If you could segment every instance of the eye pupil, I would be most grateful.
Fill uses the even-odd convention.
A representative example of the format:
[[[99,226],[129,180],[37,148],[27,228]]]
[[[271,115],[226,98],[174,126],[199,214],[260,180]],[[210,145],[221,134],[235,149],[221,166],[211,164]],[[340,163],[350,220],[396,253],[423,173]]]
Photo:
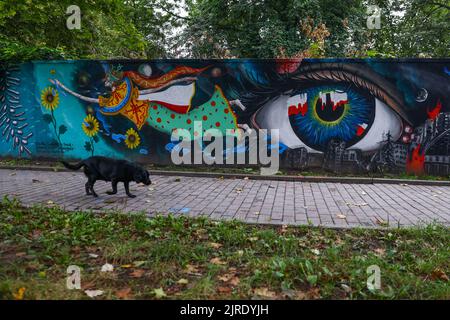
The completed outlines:
[[[345,109],[345,105],[348,101],[347,100],[334,102],[331,98],[331,94],[327,92],[325,100],[324,102],[320,96],[316,103],[315,108],[317,116],[319,119],[325,122],[335,122],[339,120],[343,117]]]

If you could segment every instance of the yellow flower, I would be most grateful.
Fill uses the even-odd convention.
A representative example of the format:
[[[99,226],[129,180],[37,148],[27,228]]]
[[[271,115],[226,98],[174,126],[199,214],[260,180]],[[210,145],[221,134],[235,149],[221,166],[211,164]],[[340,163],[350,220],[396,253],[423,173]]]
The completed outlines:
[[[89,114],[84,120],[82,124],[82,128],[86,135],[90,137],[91,137],[97,134],[99,130],[99,123],[96,118]]]
[[[51,87],[47,87],[41,91],[41,102],[43,106],[47,109],[51,110],[55,110],[57,107],[59,103],[59,94],[56,89],[55,89]]]
[[[128,131],[127,129],[125,143],[129,149],[133,149],[137,147],[140,143],[140,138],[137,132],[132,128],[131,127]]]
[[[17,293],[13,293],[13,296],[15,300],[23,300],[24,294],[26,290],[24,287],[20,287],[22,288],[19,288]]]

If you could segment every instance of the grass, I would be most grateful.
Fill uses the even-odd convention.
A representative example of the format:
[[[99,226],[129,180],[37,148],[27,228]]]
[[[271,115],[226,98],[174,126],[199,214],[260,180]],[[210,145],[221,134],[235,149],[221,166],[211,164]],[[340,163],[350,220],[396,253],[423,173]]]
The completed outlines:
[[[86,295],[85,290],[102,290],[103,294],[95,299],[242,299],[249,298],[296,299],[450,299],[450,289],[448,277],[450,236],[447,228],[437,225],[419,229],[371,230],[358,229],[338,230],[310,227],[262,226],[248,225],[234,221],[226,222],[168,216],[159,216],[151,219],[142,214],[67,212],[57,207],[23,207],[18,201],[5,198],[0,205],[0,299],[91,299]],[[81,267],[81,290],[68,290],[66,286],[67,268],[70,264]],[[381,270],[381,290],[367,290],[367,267],[377,264]],[[100,272],[105,263],[114,265],[113,272]]]
[[[397,179],[420,180],[450,181],[450,176],[445,176],[423,175],[419,176],[407,173],[400,173],[396,174],[392,173],[366,173],[368,174],[335,173],[318,168],[314,168],[314,171],[287,169],[281,168],[276,175],[310,176],[327,177],[357,177],[380,178]],[[255,166],[250,167],[230,166],[197,166],[175,165],[159,165],[153,164],[148,166],[149,169],[155,170],[180,171],[202,172],[213,173],[224,173],[243,174],[251,176],[255,174],[259,175],[260,171],[259,167]],[[20,166],[44,166],[53,168],[54,170],[63,169],[63,165],[59,162],[47,160],[13,159],[0,159],[0,165],[20,168]]]

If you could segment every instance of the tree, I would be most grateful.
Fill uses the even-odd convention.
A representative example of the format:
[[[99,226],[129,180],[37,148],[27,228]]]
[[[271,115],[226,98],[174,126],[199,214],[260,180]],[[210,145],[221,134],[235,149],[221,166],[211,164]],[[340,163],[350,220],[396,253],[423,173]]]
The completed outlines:
[[[450,34],[448,31],[450,27],[450,7],[447,2],[440,0],[436,1],[422,0],[376,0],[372,2],[381,8],[381,29],[377,30],[371,30],[368,40],[370,39],[367,53],[370,56],[389,57],[448,57],[450,53]]]
[[[363,31],[361,26],[365,26],[365,7],[362,0],[341,1],[323,0],[288,0],[284,1],[270,0],[231,0],[227,1],[217,0],[191,0],[186,2],[189,14],[186,28],[182,41],[188,44],[192,57],[232,57],[271,58],[282,56],[291,57],[308,50],[315,56],[343,56],[348,52],[360,48]]]
[[[93,2],[89,0],[78,0],[77,4],[81,10],[81,29],[69,30],[66,26],[67,15],[65,10],[74,2],[69,0],[54,1],[38,0],[29,1],[25,0],[1,0],[0,5],[0,61],[16,62],[33,59],[82,58],[136,58],[145,57],[145,49],[149,44],[133,24],[130,18],[130,9],[122,0],[101,0]]]

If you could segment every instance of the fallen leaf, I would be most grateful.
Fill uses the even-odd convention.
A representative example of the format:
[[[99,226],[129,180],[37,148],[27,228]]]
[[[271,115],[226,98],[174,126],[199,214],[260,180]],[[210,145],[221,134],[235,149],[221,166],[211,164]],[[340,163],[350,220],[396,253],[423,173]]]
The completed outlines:
[[[93,298],[97,296],[99,296],[103,294],[105,292],[101,290],[86,290],[84,291],[89,297]]]
[[[130,292],[131,294],[131,288],[127,287],[120,290],[116,291],[115,296],[116,294],[116,297],[121,299],[125,299],[129,298]]]
[[[284,296],[290,299],[295,300],[304,300],[308,297],[307,296],[304,292],[300,291],[292,290],[293,289],[282,290]]]
[[[244,252],[243,250],[238,250],[237,253],[239,256],[243,256]]]
[[[104,264],[101,268],[101,272],[112,272],[114,269],[113,265],[112,265],[108,263]]]
[[[189,281],[186,279],[182,278],[178,280],[177,283],[180,284],[184,284],[182,285],[187,284],[188,284]]]
[[[253,214],[258,215],[260,215],[260,213],[261,212],[257,211]]]
[[[236,277],[231,278],[229,282],[231,284],[229,285],[236,286],[240,283],[240,281],[239,277],[235,276]]]
[[[134,271],[130,273],[130,276],[134,278],[140,278],[144,275],[145,271],[146,270],[139,269],[135,269]]]
[[[307,294],[308,299],[317,299],[321,298],[320,293],[320,289],[316,287],[317,288],[313,288],[308,291]]]
[[[218,248],[222,247],[222,244],[213,242],[211,242],[210,241],[209,246],[215,249],[220,249]]]
[[[231,293],[232,289],[229,287],[219,286],[217,289],[218,292],[223,294],[227,294]]]
[[[147,262],[145,261],[134,261],[133,263],[134,267],[139,267],[145,264]]]
[[[84,280],[81,285],[81,289],[83,290],[87,290],[92,288],[95,287],[95,282],[93,281],[85,282]]]
[[[34,183],[37,183],[42,182],[40,180],[36,179],[32,179],[33,184]]]
[[[154,289],[153,292],[156,298],[159,299],[167,296],[163,289],[161,288],[157,288],[159,289]]]
[[[17,258],[18,257],[25,256],[26,254],[26,252],[19,252],[15,254]]]
[[[223,274],[225,275],[218,276],[218,278],[220,281],[227,282],[231,280],[234,275],[235,274]]]
[[[134,265],[129,264],[125,264],[120,266],[122,268],[130,268]]]
[[[49,200],[48,199],[47,204],[53,204],[55,203],[51,200]]]
[[[317,249],[311,249],[311,252],[315,254],[316,255],[320,255],[320,251]]]
[[[223,261],[220,258],[216,257],[214,259],[213,257],[210,261],[210,263],[217,265],[224,265],[227,263]]]
[[[342,219],[346,219],[346,215],[340,214],[339,215],[338,213],[337,218]]]
[[[253,291],[254,294],[258,296],[269,298],[274,298],[276,295],[276,293],[272,291],[265,287],[261,287],[263,288],[255,288]]]
[[[351,293],[352,291],[351,287],[349,287],[349,286],[345,284],[341,284],[341,288],[347,293]]]
[[[249,177],[244,177],[243,180],[249,180]]]
[[[16,174],[16,172],[14,172],[9,175],[11,176],[15,176]]]
[[[432,272],[431,277],[434,281],[435,280],[437,279],[445,281],[449,281],[449,279],[445,272],[441,270],[438,268],[437,268]]]
[[[13,296],[15,300],[23,300],[24,294],[26,290],[26,288],[24,287],[20,287],[17,292],[18,293],[13,293]]]
[[[249,237],[248,240],[252,242],[259,240],[258,239],[258,237]]]
[[[98,255],[97,254],[89,253],[89,257],[91,258],[95,258],[93,259],[98,258]]]
[[[385,255],[385,249],[381,248],[378,248],[374,249],[374,251],[377,255],[381,256]]]
[[[187,266],[186,264],[185,272],[189,274],[198,274],[199,272],[198,267],[193,265],[188,264]]]

